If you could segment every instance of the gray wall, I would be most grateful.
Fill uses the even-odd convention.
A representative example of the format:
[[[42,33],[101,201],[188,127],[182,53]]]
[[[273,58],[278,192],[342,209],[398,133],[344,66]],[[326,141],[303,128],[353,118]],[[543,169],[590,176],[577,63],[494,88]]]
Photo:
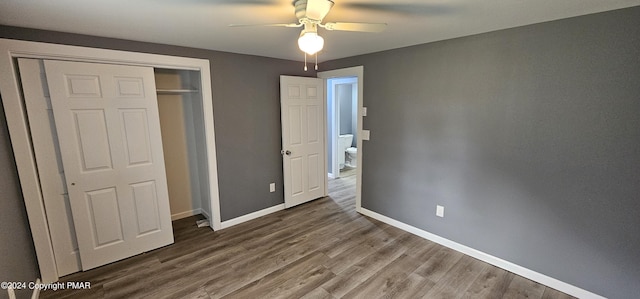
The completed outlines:
[[[315,77],[315,72],[303,72],[303,63],[269,58],[141,42],[4,26],[0,26],[0,37],[16,39],[150,53],[209,59],[211,68],[213,97],[221,212],[222,221],[227,220],[279,204],[283,203],[283,183],[282,170],[279,83],[279,75],[311,76]],[[269,182],[276,182],[276,193],[269,193]]]
[[[358,113],[357,115],[358,109],[358,98],[357,93],[358,87],[357,83],[353,84],[352,85],[352,92],[351,101],[352,105],[351,114],[351,129],[353,133],[354,136],[351,147],[357,147],[357,135]]]
[[[18,179],[10,141],[3,107],[0,102],[0,168],[2,172],[0,180],[0,256],[2,261],[0,265],[0,282],[8,281],[17,282],[32,282],[39,277],[33,244]],[[29,296],[30,290],[25,291],[15,291],[18,296]],[[8,296],[6,290],[0,288],[0,299]]]
[[[328,173],[334,173],[333,166],[333,140],[332,135],[334,131],[333,124],[333,105],[332,101],[327,101],[327,109],[326,113],[327,117],[327,129],[328,135],[326,139],[327,141],[327,169]],[[333,94],[333,84],[326,84],[326,92],[328,96]]]
[[[357,142],[357,85],[353,83],[346,84],[340,84],[336,85],[337,92],[336,93],[337,97],[336,101],[339,103],[340,115],[340,130],[339,134],[352,134],[353,138],[351,146],[356,148]]]
[[[640,293],[640,68],[640,6],[627,9],[562,20],[327,62],[321,65],[323,70],[364,65],[364,106],[368,107],[368,116],[364,118],[364,128],[371,130],[371,141],[365,141],[362,203],[365,208],[598,294],[613,298],[637,298]],[[435,204],[445,205],[445,218],[435,217]]]
[[[336,89],[337,101],[339,105],[340,112],[339,133],[341,135],[354,133],[352,126],[352,84],[340,84],[336,85]]]

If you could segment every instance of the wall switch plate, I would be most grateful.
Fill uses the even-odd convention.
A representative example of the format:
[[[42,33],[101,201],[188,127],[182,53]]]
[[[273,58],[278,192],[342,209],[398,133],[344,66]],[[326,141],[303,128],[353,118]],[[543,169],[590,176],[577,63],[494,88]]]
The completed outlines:
[[[370,140],[370,131],[368,130],[362,130],[362,140]]]
[[[367,116],[367,107],[362,107],[362,116]]]
[[[440,217],[444,217],[444,206],[438,205],[436,205],[436,216]]]
[[[276,183],[270,183],[269,188],[270,186],[270,192],[273,192],[271,193],[275,192],[276,187],[275,184]]]

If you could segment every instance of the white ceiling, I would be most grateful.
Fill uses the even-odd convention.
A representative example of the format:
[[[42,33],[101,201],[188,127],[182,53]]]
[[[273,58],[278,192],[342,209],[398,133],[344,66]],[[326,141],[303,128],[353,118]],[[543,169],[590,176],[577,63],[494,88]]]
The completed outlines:
[[[296,23],[292,0],[61,0],[0,0],[0,24],[158,43],[216,50],[295,60],[303,60],[303,54],[297,47],[296,41],[301,29],[297,28],[265,27],[231,28],[226,25],[233,23]],[[379,33],[338,32],[319,29],[319,34],[325,38],[325,47],[318,59],[323,61],[502,29],[604,11],[640,5],[640,0],[408,0],[401,1],[365,0],[334,0],[335,5],[324,21],[365,22],[380,22],[388,24],[386,32]]]

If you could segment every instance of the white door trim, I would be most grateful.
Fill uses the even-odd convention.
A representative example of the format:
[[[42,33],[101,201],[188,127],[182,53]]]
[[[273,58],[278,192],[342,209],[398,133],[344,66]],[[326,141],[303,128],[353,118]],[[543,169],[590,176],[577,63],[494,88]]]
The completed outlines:
[[[363,108],[363,91],[364,81],[363,79],[364,67],[362,66],[353,67],[326,71],[317,73],[317,77],[325,80],[325,90],[327,85],[326,83],[327,79],[341,77],[357,77],[358,94],[357,99],[357,108],[358,106],[357,117],[358,122],[357,125],[357,147],[358,149],[356,173],[356,211],[361,213],[361,190],[362,174],[363,162],[362,164],[363,150],[362,142],[363,118],[362,112]],[[328,186],[328,176],[325,175],[325,186]],[[325,99],[324,104],[324,110],[327,111],[327,102]],[[328,136],[327,130],[327,126],[325,123],[325,136]],[[325,155],[325,166],[328,162],[327,159],[327,155]]]
[[[0,75],[0,93],[3,103],[22,192],[27,212],[43,284],[59,280],[57,271],[38,178],[36,163],[32,149],[25,108],[23,103],[15,59],[22,58],[53,59],[144,66],[173,69],[197,70],[201,72],[202,102],[204,112],[206,145],[207,149],[211,207],[213,230],[221,229],[217,165],[213,113],[213,108],[209,60],[162,55],[63,45],[5,39],[0,39],[0,69],[4,70]]]

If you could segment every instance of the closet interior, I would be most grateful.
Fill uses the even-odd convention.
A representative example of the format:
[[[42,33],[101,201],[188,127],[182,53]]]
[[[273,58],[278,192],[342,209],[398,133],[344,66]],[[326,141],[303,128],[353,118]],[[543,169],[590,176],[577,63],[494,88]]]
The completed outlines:
[[[200,84],[201,80],[199,71],[158,68],[154,68],[155,79],[162,139],[168,188],[171,214],[174,220],[197,214],[201,214],[210,219],[211,211],[209,196],[209,181],[207,169],[207,153],[206,149],[201,89]]]

